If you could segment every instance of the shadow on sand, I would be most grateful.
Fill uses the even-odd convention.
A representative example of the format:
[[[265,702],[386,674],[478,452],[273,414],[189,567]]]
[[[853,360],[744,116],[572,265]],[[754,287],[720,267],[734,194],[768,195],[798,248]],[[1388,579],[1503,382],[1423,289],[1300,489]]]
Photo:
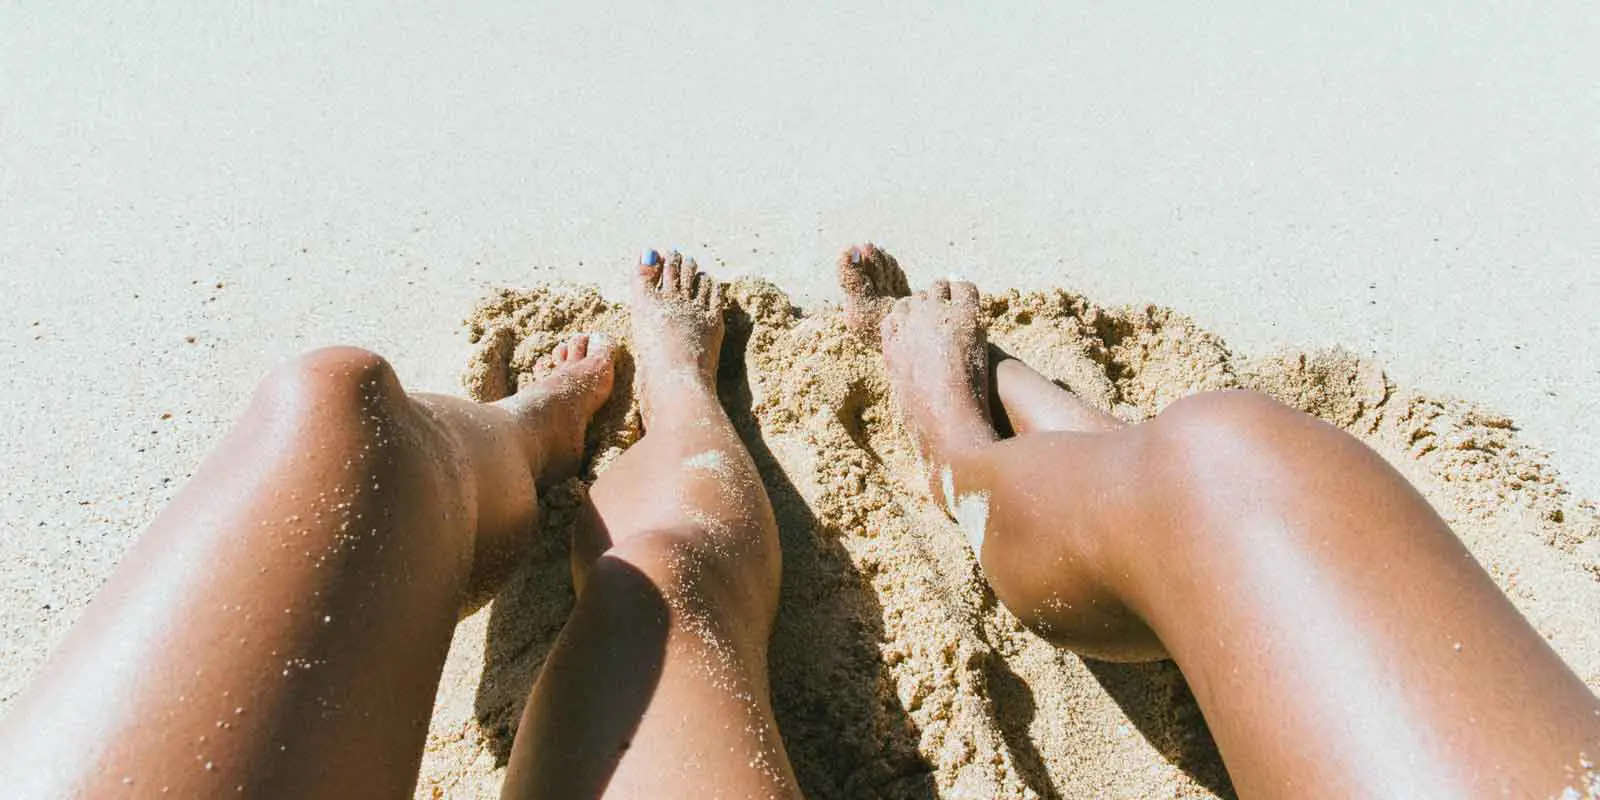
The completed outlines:
[[[1213,738],[1189,687],[1176,664],[1169,660],[1144,663],[1111,663],[1085,659],[1084,664],[1151,745],[1171,763],[1219,797],[1227,799],[1235,798],[1236,794]]]
[[[859,571],[839,541],[843,532],[818,520],[765,441],[752,409],[753,397],[743,355],[752,332],[751,318],[737,307],[730,315],[719,389],[724,404],[761,473],[777,518],[784,560],[780,609],[769,652],[775,714],[803,791],[814,800],[837,798],[933,798],[937,796],[931,768],[917,751],[919,732],[896,696],[876,644],[884,640],[881,605],[868,578]]]
[[[753,395],[744,355],[753,328],[750,316],[737,307],[731,309],[718,380],[722,403],[760,471],[777,518],[784,561],[780,611],[769,649],[773,704],[779,728],[804,793],[814,800],[879,797],[921,800],[938,796],[930,767],[917,751],[919,733],[893,691],[877,645],[884,637],[881,606],[867,577],[860,573],[839,541],[842,532],[820,523],[767,444],[753,410]],[[526,698],[574,604],[564,544],[560,552],[542,551],[529,559],[495,600],[488,624],[484,671],[475,702],[475,715],[499,764],[506,764]],[[574,509],[548,505],[541,537],[565,543]],[[617,405],[625,409],[630,402],[631,368],[624,375],[619,362]]]

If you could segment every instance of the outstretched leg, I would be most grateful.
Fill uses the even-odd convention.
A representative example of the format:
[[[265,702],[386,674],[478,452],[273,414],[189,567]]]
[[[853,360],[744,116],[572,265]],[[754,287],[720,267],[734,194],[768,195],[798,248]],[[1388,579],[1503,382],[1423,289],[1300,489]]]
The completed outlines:
[[[586,421],[611,390],[610,348],[580,335],[560,349],[553,372],[530,390],[494,405],[405,393],[388,363],[372,353],[345,347],[314,352],[284,367],[264,382],[243,418],[123,560],[56,655],[0,726],[0,777],[8,797],[218,796],[332,797],[409,795],[414,785],[439,674],[457,618],[492,592],[527,544],[537,515],[536,485],[576,472]]]
[[[646,435],[599,477],[574,537],[576,606],[533,691],[516,738],[505,788],[505,797],[764,797],[799,796],[770,706],[766,649],[777,605],[781,562],[775,519],[758,471],[717,399],[715,377],[723,332],[721,286],[675,255],[664,265],[652,250],[644,258],[632,291],[633,337]]]
[[[1579,779],[1574,770],[1600,753],[1600,702],[1523,619],[1419,494],[1373,452],[1340,430],[1250,392],[1217,393],[1180,401],[1149,423],[1125,428],[1064,421],[1071,407],[1027,408],[1018,438],[999,441],[990,423],[975,288],[937,283],[928,293],[896,302],[880,323],[886,362],[899,400],[935,475],[929,488],[967,530],[995,592],[1008,607],[1041,635],[1091,656],[1118,659],[1174,658],[1191,684],[1242,797],[1333,797],[1552,796]],[[1002,365],[997,395],[1039,398],[1011,379],[1028,377]]]

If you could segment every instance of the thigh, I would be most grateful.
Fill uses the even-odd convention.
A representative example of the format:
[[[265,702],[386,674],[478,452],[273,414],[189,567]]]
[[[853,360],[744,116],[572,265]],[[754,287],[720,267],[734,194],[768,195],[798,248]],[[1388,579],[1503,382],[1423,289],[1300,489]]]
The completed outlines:
[[[8,715],[0,732],[0,776],[10,797],[113,796],[222,796],[237,792],[306,797],[409,793],[414,785],[434,693],[459,610],[473,536],[461,486],[442,465],[458,457],[445,437],[413,407],[385,362],[371,353],[337,348],[309,354],[278,371],[262,386],[246,415],[133,547],[44,671]]]
[[[1156,643],[1179,664],[1192,687],[1242,796],[1472,796],[1493,792],[1536,797],[1558,793],[1583,754],[1600,751],[1600,703],[1518,612],[1419,493],[1364,444],[1330,425],[1250,393],[1224,393],[1182,401],[1150,423],[1111,434],[1039,434],[999,443],[974,456],[966,472],[969,491],[988,492],[988,532],[983,548],[985,570],[1003,601],[1034,627],[1079,628],[1102,638],[1089,644],[1111,649]]]

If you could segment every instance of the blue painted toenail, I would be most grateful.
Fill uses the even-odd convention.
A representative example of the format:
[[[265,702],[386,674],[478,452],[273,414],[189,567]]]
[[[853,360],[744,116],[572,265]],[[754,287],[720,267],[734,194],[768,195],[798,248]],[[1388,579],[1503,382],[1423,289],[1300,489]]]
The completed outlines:
[[[640,260],[642,265],[647,266],[654,266],[660,263],[661,257],[659,253],[653,249],[648,249],[643,252]]]
[[[858,264],[861,262],[862,254],[860,248],[856,247],[852,247],[850,251],[850,262],[853,264]]]

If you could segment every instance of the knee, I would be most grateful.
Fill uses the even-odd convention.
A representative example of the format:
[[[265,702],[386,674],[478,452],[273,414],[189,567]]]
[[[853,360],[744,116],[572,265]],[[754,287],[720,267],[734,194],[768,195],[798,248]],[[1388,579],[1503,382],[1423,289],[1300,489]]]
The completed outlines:
[[[1237,389],[1206,392],[1185,397],[1171,404],[1156,419],[1170,430],[1182,434],[1202,434],[1212,432],[1225,432],[1232,435],[1255,433],[1305,415],[1301,412],[1290,408],[1262,393],[1250,390]]]
[[[404,392],[391,365],[378,354],[356,347],[329,347],[303,354],[277,367],[263,381],[257,393],[259,400],[274,410],[298,417],[343,416],[357,414],[372,416],[396,407],[396,401],[404,399]]]
[[[1245,389],[1205,393],[1181,399],[1162,412],[1151,427],[1154,454],[1165,466],[1176,467],[1193,477],[1222,476],[1237,480],[1255,472],[1273,472],[1290,467],[1293,460],[1306,458],[1333,439],[1347,438],[1342,432],[1260,393]]]
[[[1386,472],[1384,460],[1358,439],[1335,426],[1254,391],[1229,391],[1196,395],[1173,404],[1150,424],[1146,469],[1175,492],[1174,499],[1185,510],[1230,508],[1232,514],[1294,507],[1332,486],[1343,486]]]
[[[646,576],[669,607],[691,618],[717,622],[729,630],[746,633],[759,632],[764,637],[776,613],[778,576],[760,553],[750,552],[737,544],[709,539],[704,531],[663,531],[642,532],[609,549],[595,564],[590,575],[601,580],[585,582],[606,585],[604,574],[617,568]]]

